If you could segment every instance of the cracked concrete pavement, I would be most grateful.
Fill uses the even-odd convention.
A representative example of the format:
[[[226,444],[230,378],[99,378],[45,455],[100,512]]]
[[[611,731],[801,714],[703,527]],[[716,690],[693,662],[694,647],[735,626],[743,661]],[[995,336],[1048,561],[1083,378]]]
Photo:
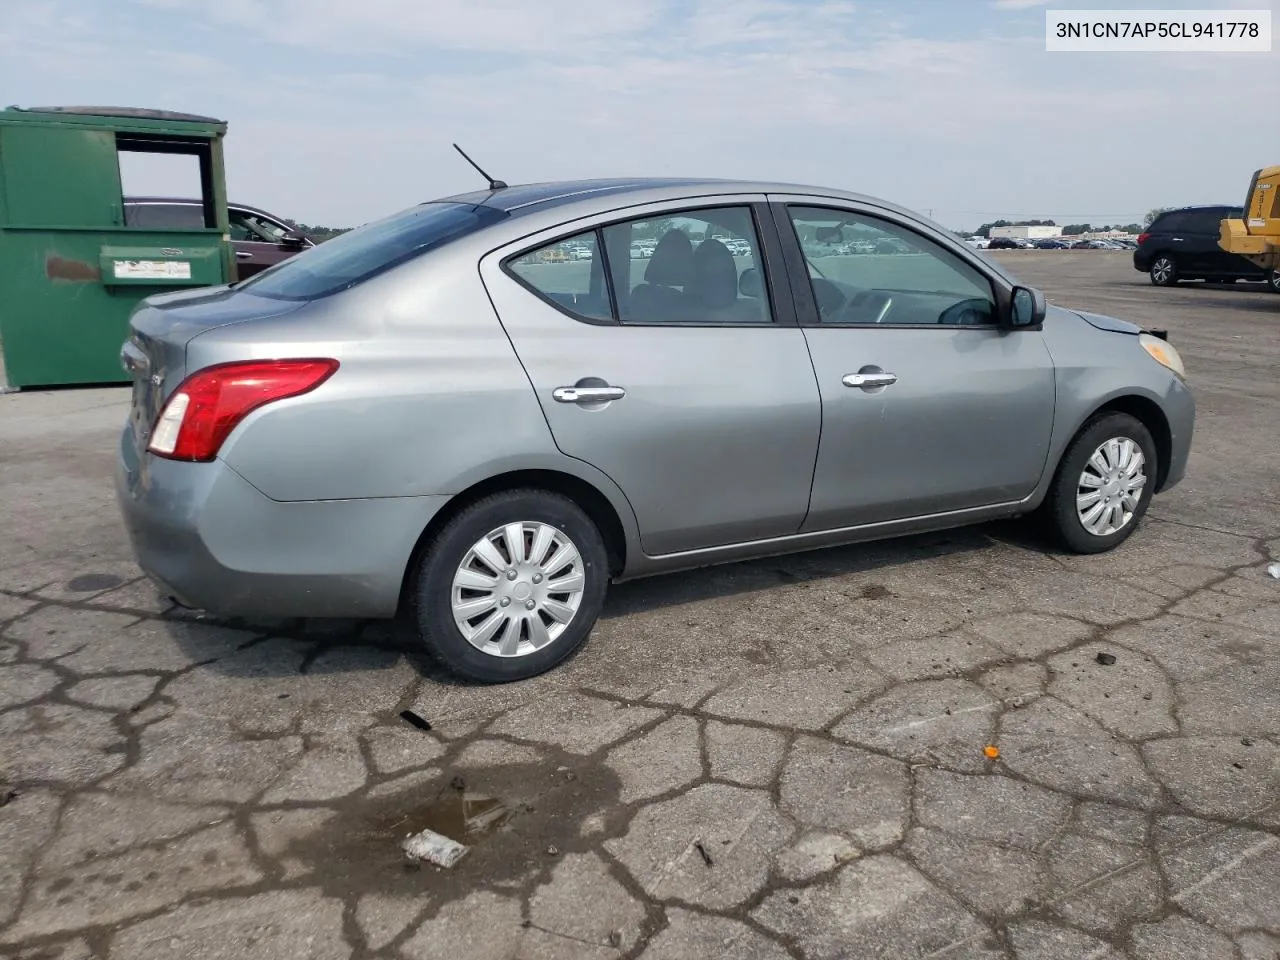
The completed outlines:
[[[121,390],[78,390],[0,397],[0,957],[28,960],[279,958],[914,958],[1062,959],[1280,958],[1280,585],[1264,569],[1280,553],[1279,298],[1224,286],[1153,290],[1122,256],[1086,250],[1002,256],[1057,301],[1167,327],[1186,360],[1201,409],[1189,477],[1156,502],[1143,528],[1116,553],[1091,559],[1054,554],[1013,523],[699,571],[616,587],[589,646],[561,670],[518,686],[470,687],[444,677],[395,623],[225,623],[167,607],[132,565],[108,482],[126,395]],[[450,871],[407,863],[398,842],[426,825],[475,841],[471,853]],[[498,801],[506,810],[500,826],[465,835]],[[426,732],[399,718],[407,709],[431,722]]]

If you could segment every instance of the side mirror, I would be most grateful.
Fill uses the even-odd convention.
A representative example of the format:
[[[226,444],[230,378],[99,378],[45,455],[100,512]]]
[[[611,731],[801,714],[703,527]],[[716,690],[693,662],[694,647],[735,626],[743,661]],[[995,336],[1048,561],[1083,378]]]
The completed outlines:
[[[1012,291],[1009,320],[1010,327],[1017,328],[1039,326],[1045,318],[1047,307],[1045,296],[1038,290],[1017,285]]]
[[[762,291],[761,278],[758,269],[753,267],[745,269],[739,278],[739,291],[742,296],[750,298],[760,298]]]
[[[296,231],[289,231],[281,236],[279,241],[280,245],[291,248],[298,249],[304,248],[307,244],[307,236]]]

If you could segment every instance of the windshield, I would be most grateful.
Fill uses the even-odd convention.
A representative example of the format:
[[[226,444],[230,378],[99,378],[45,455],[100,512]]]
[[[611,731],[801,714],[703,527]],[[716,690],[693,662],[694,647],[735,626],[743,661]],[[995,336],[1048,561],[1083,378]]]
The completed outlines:
[[[251,290],[254,294],[282,299],[305,300],[326,296],[352,287],[399,264],[506,217],[505,211],[485,206],[431,201],[343,234],[282,262],[239,285],[239,289]]]

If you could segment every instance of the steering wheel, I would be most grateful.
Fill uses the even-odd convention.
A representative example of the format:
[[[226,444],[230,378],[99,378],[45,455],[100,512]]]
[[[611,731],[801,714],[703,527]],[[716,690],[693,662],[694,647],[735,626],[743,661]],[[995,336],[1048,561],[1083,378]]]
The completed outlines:
[[[992,310],[990,301],[983,298],[970,298],[958,302],[949,307],[939,315],[938,323],[953,325],[982,325],[992,323],[991,314]]]
[[[885,292],[874,290],[862,290],[850,297],[840,314],[840,321],[845,323],[876,324],[885,323],[893,303],[893,297]]]

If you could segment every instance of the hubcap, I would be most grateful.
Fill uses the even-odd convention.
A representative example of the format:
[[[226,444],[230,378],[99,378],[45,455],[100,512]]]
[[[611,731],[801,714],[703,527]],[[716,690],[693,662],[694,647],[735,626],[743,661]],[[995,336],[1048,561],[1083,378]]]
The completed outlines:
[[[1173,267],[1172,262],[1166,258],[1161,258],[1156,261],[1152,268],[1152,273],[1156,280],[1161,283],[1167,282],[1171,278]]]
[[[471,645],[488,655],[515,657],[529,655],[555,641],[572,621],[581,603],[585,586],[584,565],[578,549],[561,530],[540,522],[516,522],[494,529],[470,548],[455,573],[450,596],[455,625]]]
[[[1083,470],[1077,485],[1077,513],[1083,528],[1095,536],[1109,536],[1124,528],[1132,521],[1147,480],[1145,473],[1145,457],[1139,445],[1127,436],[1107,440],[1094,451]]]

